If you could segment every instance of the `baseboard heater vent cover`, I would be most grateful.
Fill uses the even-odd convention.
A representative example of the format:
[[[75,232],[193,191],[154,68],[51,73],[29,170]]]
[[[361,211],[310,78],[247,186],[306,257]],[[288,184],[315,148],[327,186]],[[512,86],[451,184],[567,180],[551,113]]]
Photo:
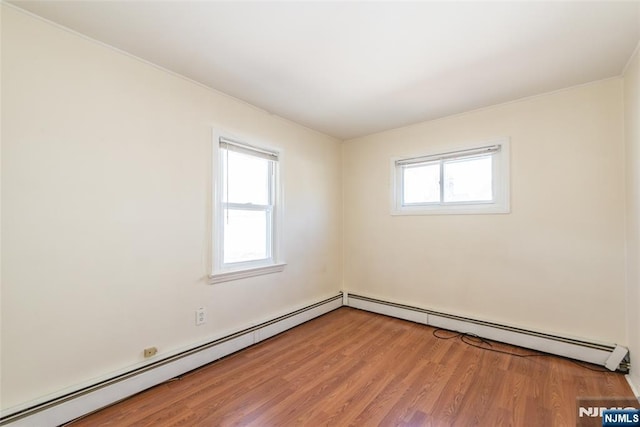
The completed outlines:
[[[292,328],[314,318],[339,308],[343,305],[343,297],[342,293],[265,322],[159,360],[140,368],[129,371],[60,396],[5,414],[0,417],[0,426],[20,427],[25,426],[57,426],[104,407],[175,377],[200,367]]]
[[[571,338],[490,322],[440,312],[349,293],[345,295],[346,305],[351,307],[394,317],[448,330],[474,334],[484,338],[590,363],[603,366],[613,371],[628,373],[629,363],[629,354],[627,348],[619,345],[597,343]]]

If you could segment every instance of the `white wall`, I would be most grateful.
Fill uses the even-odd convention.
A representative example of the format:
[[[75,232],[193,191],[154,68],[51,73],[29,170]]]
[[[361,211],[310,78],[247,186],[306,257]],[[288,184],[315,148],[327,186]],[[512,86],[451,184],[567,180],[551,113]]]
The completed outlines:
[[[640,258],[640,118],[640,53],[637,49],[635,55],[627,69],[624,76],[626,163],[627,201],[626,221],[627,245],[627,320],[628,336],[632,368],[630,377],[637,391],[640,391]]]
[[[626,344],[625,322],[624,227],[625,194],[622,80],[618,78],[434,121],[419,124],[348,141],[343,146],[344,206],[344,287],[351,292],[426,308],[597,341]],[[481,141],[502,136],[511,138],[511,213],[503,215],[460,215],[390,216],[390,157],[421,154],[434,146]]]
[[[624,77],[365,137],[343,143],[306,129],[2,5],[2,224],[0,392],[2,409],[21,405],[144,362],[142,348],[155,345],[161,355],[224,335],[335,293],[342,286],[349,291],[428,308],[588,339],[629,344],[633,354],[640,354],[639,292],[640,102],[638,55]],[[286,224],[284,246],[288,267],[282,273],[215,285],[206,285],[208,251],[212,126],[244,136],[248,140],[283,147]],[[471,142],[501,136],[511,137],[511,215],[390,216],[390,157],[417,154],[433,146]],[[195,327],[194,310],[202,305],[208,309],[208,324]],[[634,369],[632,378],[640,385],[640,370]],[[628,254],[625,288],[625,237]]]
[[[10,8],[2,5],[2,277],[1,406],[6,409],[143,362],[142,348],[157,346],[161,355],[224,335],[334,294],[340,289],[341,172],[339,142],[218,93]],[[285,215],[284,250],[288,266],[283,273],[212,285],[206,284],[209,228],[211,132],[214,126],[246,137],[248,141],[276,146],[284,150]],[[202,306],[208,310],[208,324],[195,327],[195,309]]]

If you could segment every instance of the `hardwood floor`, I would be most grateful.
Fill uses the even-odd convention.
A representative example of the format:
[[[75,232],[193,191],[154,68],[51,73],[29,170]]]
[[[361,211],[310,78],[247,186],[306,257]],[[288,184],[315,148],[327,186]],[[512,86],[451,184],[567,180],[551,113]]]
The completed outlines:
[[[186,375],[181,378],[158,386],[70,424],[74,427],[89,426],[213,426],[242,425],[265,426],[348,426],[576,426],[576,397],[634,397],[623,375],[609,372],[595,372],[563,358],[551,357],[522,358],[483,350],[469,346],[456,339],[443,340],[435,338],[430,327],[349,308],[342,308]],[[492,342],[494,348],[525,354],[536,352]]]

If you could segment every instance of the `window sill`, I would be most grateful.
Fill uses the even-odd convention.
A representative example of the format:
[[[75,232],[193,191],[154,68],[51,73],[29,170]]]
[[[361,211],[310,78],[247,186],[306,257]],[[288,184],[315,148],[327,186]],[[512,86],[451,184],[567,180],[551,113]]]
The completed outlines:
[[[453,215],[476,214],[510,214],[510,206],[506,203],[489,203],[485,204],[479,203],[477,204],[439,205],[427,206],[420,206],[397,208],[393,207],[391,211],[391,216],[418,215]]]
[[[219,272],[209,275],[209,284],[213,284],[247,278],[262,275],[280,272],[284,270],[286,263],[277,263],[264,266],[228,271]]]

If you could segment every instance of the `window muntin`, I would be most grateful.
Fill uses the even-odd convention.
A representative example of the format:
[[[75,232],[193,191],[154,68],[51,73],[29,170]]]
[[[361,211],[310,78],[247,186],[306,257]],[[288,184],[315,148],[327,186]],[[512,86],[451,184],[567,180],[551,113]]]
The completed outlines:
[[[392,214],[467,213],[505,213],[509,211],[508,183],[508,141],[501,140],[490,145],[472,147],[415,157],[392,160],[394,186]]]

